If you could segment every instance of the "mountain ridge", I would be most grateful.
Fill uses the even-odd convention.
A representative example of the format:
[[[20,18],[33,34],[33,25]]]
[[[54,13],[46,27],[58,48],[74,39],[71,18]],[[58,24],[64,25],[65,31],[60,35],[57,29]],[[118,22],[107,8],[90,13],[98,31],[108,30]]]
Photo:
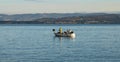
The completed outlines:
[[[16,14],[10,15],[4,14],[0,14],[0,21],[31,21],[36,19],[45,18],[59,18],[66,17],[79,16],[88,16],[99,15],[103,15],[107,13],[37,13],[35,14]]]
[[[120,24],[120,14],[115,14],[99,13],[61,13],[63,14],[59,13],[47,13],[45,14],[21,14],[9,15],[1,14],[0,17],[0,24]]]

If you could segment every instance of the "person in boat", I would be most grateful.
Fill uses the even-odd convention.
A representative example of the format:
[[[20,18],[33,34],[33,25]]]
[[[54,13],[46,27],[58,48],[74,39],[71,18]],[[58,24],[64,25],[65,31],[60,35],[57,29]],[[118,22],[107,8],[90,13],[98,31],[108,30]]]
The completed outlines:
[[[67,34],[66,30],[65,32],[64,30],[64,34]]]
[[[59,33],[62,34],[62,28],[60,26],[59,31]]]
[[[70,29],[68,29],[67,32],[68,33],[72,32],[72,30]]]

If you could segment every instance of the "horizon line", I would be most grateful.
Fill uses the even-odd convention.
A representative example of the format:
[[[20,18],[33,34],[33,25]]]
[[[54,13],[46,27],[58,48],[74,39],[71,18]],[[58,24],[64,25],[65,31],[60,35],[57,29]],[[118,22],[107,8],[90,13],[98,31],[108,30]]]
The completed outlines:
[[[1,14],[11,15],[18,14],[65,14],[70,13],[68,14],[77,13],[87,13],[85,14],[90,13],[106,13],[111,14],[115,14],[119,13],[120,15],[120,11],[107,11],[109,12],[104,11],[106,12],[102,11],[100,12],[44,12],[38,13],[40,12],[36,13],[0,13]]]

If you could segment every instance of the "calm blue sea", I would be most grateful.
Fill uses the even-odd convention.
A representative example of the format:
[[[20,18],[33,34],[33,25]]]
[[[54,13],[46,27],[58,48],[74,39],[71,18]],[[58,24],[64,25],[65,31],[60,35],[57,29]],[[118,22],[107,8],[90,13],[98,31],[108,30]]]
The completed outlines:
[[[120,25],[0,25],[0,62],[120,62]],[[63,30],[72,29],[76,34],[76,38],[60,37],[55,37],[52,31],[52,29],[54,29],[58,30],[59,26],[63,28]]]

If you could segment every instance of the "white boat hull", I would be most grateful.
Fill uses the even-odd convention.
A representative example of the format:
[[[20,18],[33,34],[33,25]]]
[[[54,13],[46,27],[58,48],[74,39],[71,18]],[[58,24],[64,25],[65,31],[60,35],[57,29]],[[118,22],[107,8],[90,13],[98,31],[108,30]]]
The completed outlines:
[[[55,36],[60,37],[73,37],[74,38],[75,37],[75,33],[69,34],[65,34],[61,33],[63,34],[59,33],[55,33]]]

